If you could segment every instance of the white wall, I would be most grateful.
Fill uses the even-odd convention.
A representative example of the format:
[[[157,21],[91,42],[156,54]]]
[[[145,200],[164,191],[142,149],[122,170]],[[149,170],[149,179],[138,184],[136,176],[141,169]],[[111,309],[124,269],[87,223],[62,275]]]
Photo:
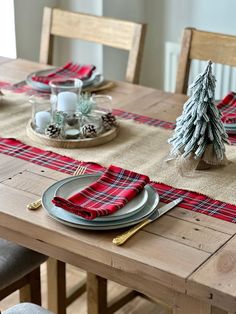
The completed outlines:
[[[39,54],[40,40],[42,20],[43,6],[56,6],[56,0],[14,0],[15,8],[15,18],[16,38],[16,42],[17,56],[27,59],[35,61],[39,61]],[[3,1],[9,1],[5,0]]]
[[[41,31],[43,10],[43,6],[58,7],[65,9],[65,10],[78,11],[100,15],[102,14],[102,0],[90,0],[88,1],[80,0],[15,0],[15,12],[16,34],[17,56],[20,57],[35,61],[39,61],[39,52]],[[70,59],[76,61],[83,63],[91,63],[96,64],[99,71],[102,71],[103,66],[102,47],[95,44],[62,39],[57,38],[55,45],[56,52],[55,57],[54,64],[61,65]]]
[[[146,8],[145,1],[141,0],[103,0],[103,15],[116,18],[138,22],[146,22]],[[104,47],[103,64],[104,62],[104,73],[106,77],[113,78],[120,80],[124,79],[125,75],[125,71],[127,63],[128,52],[108,47]]]
[[[10,0],[6,1],[0,1],[0,36],[1,40],[0,51],[0,55],[3,56],[14,58],[16,57],[16,49],[15,38],[14,17],[14,2],[13,0]]]
[[[164,22],[164,15],[163,13],[165,9],[164,3],[169,0],[128,0],[130,1],[122,0],[104,0],[104,15],[110,16],[118,18],[131,20],[133,21],[146,23],[148,24],[143,58],[140,83],[149,86],[161,87],[164,70],[164,65],[163,61],[164,55],[164,39],[165,35]],[[124,75],[127,58],[127,54],[123,52],[110,51],[106,48],[104,55],[104,68],[105,74],[109,77],[116,77],[120,79],[124,78]],[[119,62],[116,64],[114,60],[119,57]]]
[[[180,36],[181,32],[184,27],[189,26],[210,31],[217,32],[226,33],[236,35],[236,26],[235,19],[236,1],[234,0],[183,0],[163,0],[165,4],[164,16],[165,18],[165,34],[166,40],[173,41],[180,40]]]
[[[103,72],[103,51],[102,46],[94,43],[76,40],[64,39],[57,39],[57,44],[58,50],[61,53],[57,55],[55,59],[55,64],[63,64],[70,59],[78,62],[85,63],[91,63],[96,65],[98,71]],[[87,1],[81,0],[58,0],[58,7],[67,10],[71,11],[75,11],[98,15],[102,15],[102,0],[91,0]]]
[[[75,10],[124,19],[148,23],[148,28],[141,74],[141,84],[159,88],[163,88],[164,84],[164,45],[166,41],[180,42],[182,30],[185,26],[190,26],[211,31],[233,34],[236,35],[235,19],[236,5],[236,0],[123,0],[49,0],[15,0],[17,48],[18,56],[34,60],[38,60],[38,55],[42,13],[42,9],[44,5],[49,5],[53,6],[57,5],[70,10]],[[100,69],[104,69],[105,76],[108,78],[123,79],[125,71],[127,54],[122,51],[116,51],[110,48],[105,48],[103,53],[102,47],[91,48],[90,44],[81,45],[71,43],[66,47],[59,43],[57,61],[60,65],[70,58],[83,62],[91,62],[96,64]]]

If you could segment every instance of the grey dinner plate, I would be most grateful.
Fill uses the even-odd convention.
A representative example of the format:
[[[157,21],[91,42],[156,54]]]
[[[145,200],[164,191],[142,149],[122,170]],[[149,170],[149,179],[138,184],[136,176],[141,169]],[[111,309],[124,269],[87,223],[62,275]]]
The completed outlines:
[[[52,200],[58,187],[62,184],[70,181],[71,178],[66,178],[54,184],[47,189],[43,194],[42,198],[42,202],[43,206],[49,215],[54,219],[66,225],[73,227],[82,229],[95,230],[108,230],[121,228],[130,226],[135,224],[141,221],[145,218],[152,214],[159,202],[159,196],[156,192],[150,185],[146,185],[145,188],[148,194],[147,200],[143,208],[137,213],[126,218],[121,219],[113,221],[95,221],[97,220],[90,221],[83,219],[60,208],[53,205]],[[93,175],[83,175],[86,176],[95,176]]]
[[[57,188],[55,192],[55,196],[59,196],[67,199],[71,196],[77,193],[91,184],[97,180],[98,180],[101,174],[93,174],[89,175],[71,177],[70,180],[65,183],[61,183],[61,185]],[[126,218],[136,213],[141,210],[144,206],[148,198],[148,193],[146,189],[145,189],[130,201],[122,208],[113,214],[99,217],[95,218],[95,221],[112,221],[121,219]],[[77,218],[78,216],[74,214],[70,214]],[[83,219],[82,217],[79,219]]]

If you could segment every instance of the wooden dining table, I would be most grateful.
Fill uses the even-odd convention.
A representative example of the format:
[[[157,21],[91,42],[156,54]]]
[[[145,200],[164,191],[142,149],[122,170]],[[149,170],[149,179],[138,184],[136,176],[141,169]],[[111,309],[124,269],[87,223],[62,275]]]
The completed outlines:
[[[111,280],[139,292],[153,300],[163,303],[172,308],[174,314],[185,314],[236,313],[236,224],[225,221],[193,211],[177,207],[156,221],[142,229],[125,244],[119,247],[113,244],[112,239],[121,231],[115,230],[101,232],[76,229],[66,226],[50,218],[45,210],[30,211],[26,209],[26,205],[39,197],[46,188],[55,182],[69,175],[18,158],[0,154],[0,236],[57,259],[73,265],[100,277]],[[125,82],[117,81],[114,87],[105,92],[113,97],[113,107],[137,114],[148,116],[166,121],[173,122],[182,111],[183,103],[188,99],[186,95],[175,94],[139,85],[133,85]],[[25,79],[26,75],[34,71],[44,69],[45,65],[21,59],[0,58],[0,81],[15,83]]]

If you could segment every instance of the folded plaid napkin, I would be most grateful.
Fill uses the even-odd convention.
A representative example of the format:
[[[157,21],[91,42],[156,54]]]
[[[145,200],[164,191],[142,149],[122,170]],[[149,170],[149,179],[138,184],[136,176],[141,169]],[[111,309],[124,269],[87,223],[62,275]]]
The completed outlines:
[[[112,214],[122,207],[139,193],[149,181],[149,177],[145,175],[140,174],[111,165],[99,179],[86,188],[67,199],[56,196],[52,201],[55,205],[89,220],[91,220],[98,216],[102,216]]]
[[[47,75],[38,76],[36,75],[32,76],[32,80],[33,80],[40,83],[49,84],[49,80],[50,81],[54,79],[59,79],[68,77],[73,78],[77,78],[83,80],[90,78],[93,72],[96,68],[94,65],[85,65],[68,62],[68,63]]]
[[[232,92],[229,93],[229,94],[225,96],[217,106],[220,110],[222,114],[222,122],[227,124],[231,124],[236,123],[236,93]]]

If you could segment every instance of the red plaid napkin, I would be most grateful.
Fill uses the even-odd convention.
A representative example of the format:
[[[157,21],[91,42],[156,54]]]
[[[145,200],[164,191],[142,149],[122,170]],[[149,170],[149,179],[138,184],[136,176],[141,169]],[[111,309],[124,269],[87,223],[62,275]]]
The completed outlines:
[[[60,197],[55,197],[52,201],[55,205],[89,220],[91,220],[98,216],[102,216],[112,214],[122,207],[139,193],[149,181],[149,177],[145,175],[140,174],[111,165],[101,177],[95,182],[86,188],[67,199]]]
[[[68,62],[68,63],[47,75],[37,76],[32,76],[32,80],[42,83],[47,84],[49,84],[49,80],[50,81],[54,79],[59,79],[68,77],[73,78],[77,78],[83,80],[88,79],[96,68],[94,65],[85,65]]]
[[[222,122],[228,124],[236,123],[236,93],[232,92],[229,93],[229,94],[225,96],[217,106],[220,110],[222,114]]]

